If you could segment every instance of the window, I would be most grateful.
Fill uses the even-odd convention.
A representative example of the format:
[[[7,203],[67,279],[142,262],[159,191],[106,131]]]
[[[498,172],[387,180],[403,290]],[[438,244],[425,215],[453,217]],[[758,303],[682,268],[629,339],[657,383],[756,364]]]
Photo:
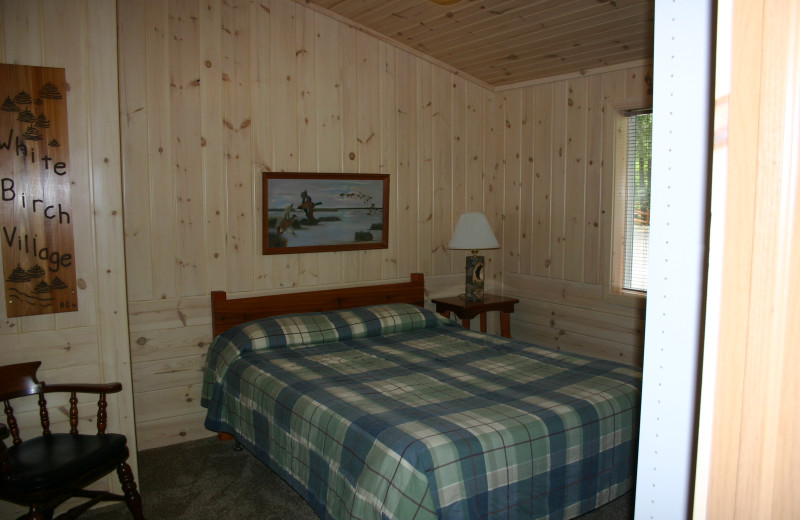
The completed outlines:
[[[613,231],[611,289],[613,293],[637,292],[644,293],[647,289],[648,258],[650,217],[650,184],[652,141],[652,109],[620,111],[616,123],[615,194],[613,217]]]
[[[649,229],[650,221],[650,182],[652,143],[652,112],[642,114],[628,115],[626,119],[628,128],[626,189],[627,197],[625,209],[626,247],[623,289],[646,291],[647,285]]]

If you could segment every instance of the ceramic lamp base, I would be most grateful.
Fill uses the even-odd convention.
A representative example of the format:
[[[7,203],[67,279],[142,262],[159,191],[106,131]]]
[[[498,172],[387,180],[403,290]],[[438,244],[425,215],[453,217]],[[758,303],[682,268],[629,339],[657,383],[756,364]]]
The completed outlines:
[[[476,255],[466,256],[466,275],[465,298],[467,302],[476,302],[483,301],[484,297],[484,257]]]

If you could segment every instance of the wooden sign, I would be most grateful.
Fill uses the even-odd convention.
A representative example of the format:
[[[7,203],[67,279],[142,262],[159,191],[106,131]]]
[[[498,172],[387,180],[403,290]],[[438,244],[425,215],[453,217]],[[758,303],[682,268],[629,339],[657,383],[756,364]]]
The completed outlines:
[[[0,64],[0,231],[7,318],[78,310],[70,189],[71,177],[69,157],[65,69]]]

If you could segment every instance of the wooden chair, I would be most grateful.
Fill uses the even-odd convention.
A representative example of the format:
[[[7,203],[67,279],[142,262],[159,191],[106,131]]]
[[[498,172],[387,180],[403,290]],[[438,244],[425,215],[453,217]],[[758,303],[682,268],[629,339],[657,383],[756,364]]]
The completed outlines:
[[[77,517],[97,503],[106,500],[125,501],[134,518],[143,520],[141,500],[130,466],[126,463],[129,453],[125,435],[106,433],[107,417],[107,394],[121,391],[121,383],[48,385],[36,379],[36,372],[42,362],[36,361],[0,367],[0,398],[3,402],[8,426],[0,422],[0,499],[29,507],[29,513],[20,518],[43,520],[52,520],[54,509],[71,497],[81,497],[89,499],[58,516],[57,519],[71,519]],[[38,412],[43,434],[23,441],[11,402],[13,399],[38,394]],[[68,392],[70,433],[51,433],[45,393]],[[97,435],[78,434],[78,393],[98,394]],[[102,491],[84,490],[84,488],[109,473],[116,468],[125,496]],[[10,447],[3,441],[10,436],[12,440]]]

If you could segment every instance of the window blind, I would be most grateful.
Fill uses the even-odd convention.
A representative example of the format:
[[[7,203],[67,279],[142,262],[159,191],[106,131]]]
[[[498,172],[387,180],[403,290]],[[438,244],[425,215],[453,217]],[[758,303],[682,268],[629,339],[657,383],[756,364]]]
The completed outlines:
[[[650,184],[652,141],[652,112],[637,111],[626,113],[628,126],[627,141],[626,203],[625,212],[626,226],[625,235],[625,260],[624,289],[646,291],[647,285],[650,218]]]

